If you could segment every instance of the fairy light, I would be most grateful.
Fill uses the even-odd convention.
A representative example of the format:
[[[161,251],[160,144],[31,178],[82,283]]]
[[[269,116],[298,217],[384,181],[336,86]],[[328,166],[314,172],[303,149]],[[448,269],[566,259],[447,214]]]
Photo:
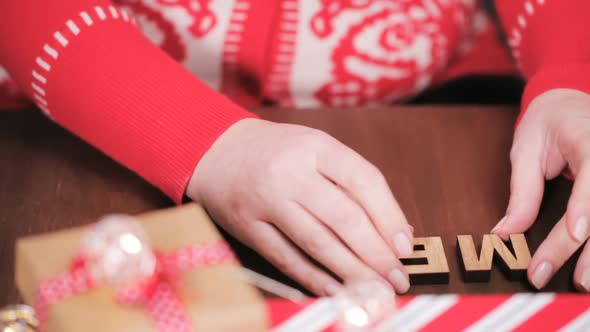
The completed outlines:
[[[370,322],[370,318],[367,312],[360,307],[356,306],[348,309],[344,312],[344,319],[348,325],[349,324],[355,327],[364,327],[368,326]]]
[[[84,254],[93,278],[109,284],[121,284],[132,283],[145,278],[149,278],[154,272],[156,268],[156,258],[150,246],[148,237],[143,228],[136,219],[125,215],[111,215],[100,219],[85,236],[82,241],[81,250]]]
[[[336,330],[340,332],[361,332],[372,331],[383,322],[384,318],[389,316],[395,312],[396,306],[396,299],[395,292],[383,282],[379,280],[370,279],[368,280],[355,280],[347,283],[343,289],[334,296],[334,300],[337,308],[337,326]]]
[[[122,234],[121,235],[119,241],[120,246],[122,250],[126,253],[131,255],[135,255],[141,252],[143,246],[141,242],[138,238],[138,237],[131,233],[127,232],[126,232]]]

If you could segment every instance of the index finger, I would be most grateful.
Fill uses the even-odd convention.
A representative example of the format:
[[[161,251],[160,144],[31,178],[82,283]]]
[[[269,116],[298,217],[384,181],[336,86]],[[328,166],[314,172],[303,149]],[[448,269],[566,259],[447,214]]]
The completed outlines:
[[[333,144],[318,158],[316,167],[321,174],[338,185],[354,200],[363,208],[383,238],[394,250],[399,257],[409,256],[413,251],[413,232],[392,193],[385,178],[377,168],[366,160],[358,153],[344,145],[334,139]]]
[[[590,147],[583,146],[576,149],[575,155],[568,156],[569,163],[575,176],[572,192],[568,203],[567,212],[567,217],[566,221],[568,230],[573,239],[579,242],[584,242],[590,230],[590,208],[587,201],[590,199]]]

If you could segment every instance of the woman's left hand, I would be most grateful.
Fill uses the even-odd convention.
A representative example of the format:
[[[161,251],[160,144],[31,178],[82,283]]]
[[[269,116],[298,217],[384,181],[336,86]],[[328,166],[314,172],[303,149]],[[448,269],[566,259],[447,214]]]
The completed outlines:
[[[528,274],[529,281],[538,289],[542,289],[570,256],[584,244],[590,234],[590,95],[577,90],[565,89],[554,89],[541,94],[532,101],[516,130],[510,155],[512,167],[511,192],[506,215],[492,231],[506,240],[511,233],[523,233],[535,222],[542,200],[545,180],[555,178],[568,166],[575,179],[573,190],[570,196],[566,212],[556,224],[535,253],[529,265]],[[574,282],[580,291],[590,292],[590,244],[587,244],[579,258],[574,275]]]

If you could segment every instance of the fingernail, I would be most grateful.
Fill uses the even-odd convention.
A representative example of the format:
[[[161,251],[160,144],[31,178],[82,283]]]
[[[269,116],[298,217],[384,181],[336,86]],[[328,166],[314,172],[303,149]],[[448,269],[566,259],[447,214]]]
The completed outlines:
[[[328,296],[332,296],[339,292],[341,290],[341,286],[337,284],[333,283],[328,283],[324,288],[324,293]]]
[[[406,257],[411,255],[413,251],[413,246],[408,236],[405,232],[398,232],[394,237],[393,242],[395,249],[396,247],[397,252],[400,257]]]
[[[577,221],[574,227],[574,231],[573,234],[575,239],[579,242],[584,242],[588,236],[589,222],[587,217],[583,216],[577,220]]]
[[[406,293],[409,289],[410,285],[408,279],[401,270],[396,268],[389,273],[388,278],[389,281],[394,287],[398,293]]]
[[[587,267],[583,272],[581,277],[578,283],[578,285],[582,288],[584,292],[590,292],[590,267]]]
[[[497,224],[492,230],[491,233],[497,233],[502,227],[506,219],[506,216],[504,216]]]
[[[533,273],[531,277],[531,282],[535,288],[540,289],[544,287],[550,279],[553,269],[552,265],[549,262],[545,261],[539,264],[538,264]]]

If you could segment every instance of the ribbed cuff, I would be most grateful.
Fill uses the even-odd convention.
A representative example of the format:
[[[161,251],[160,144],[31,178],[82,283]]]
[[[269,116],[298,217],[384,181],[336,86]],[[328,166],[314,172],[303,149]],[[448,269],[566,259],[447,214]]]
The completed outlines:
[[[163,191],[177,203],[181,203],[184,193],[198,162],[222,133],[239,120],[254,116],[209,87],[151,43],[127,22],[112,18],[101,22],[97,17],[95,25],[89,26],[78,23],[81,31],[77,34],[70,34],[67,30],[62,32],[69,42],[66,48],[55,43],[51,44],[59,53],[59,57],[51,63],[51,72],[47,72],[47,82],[44,86],[50,117]]]

